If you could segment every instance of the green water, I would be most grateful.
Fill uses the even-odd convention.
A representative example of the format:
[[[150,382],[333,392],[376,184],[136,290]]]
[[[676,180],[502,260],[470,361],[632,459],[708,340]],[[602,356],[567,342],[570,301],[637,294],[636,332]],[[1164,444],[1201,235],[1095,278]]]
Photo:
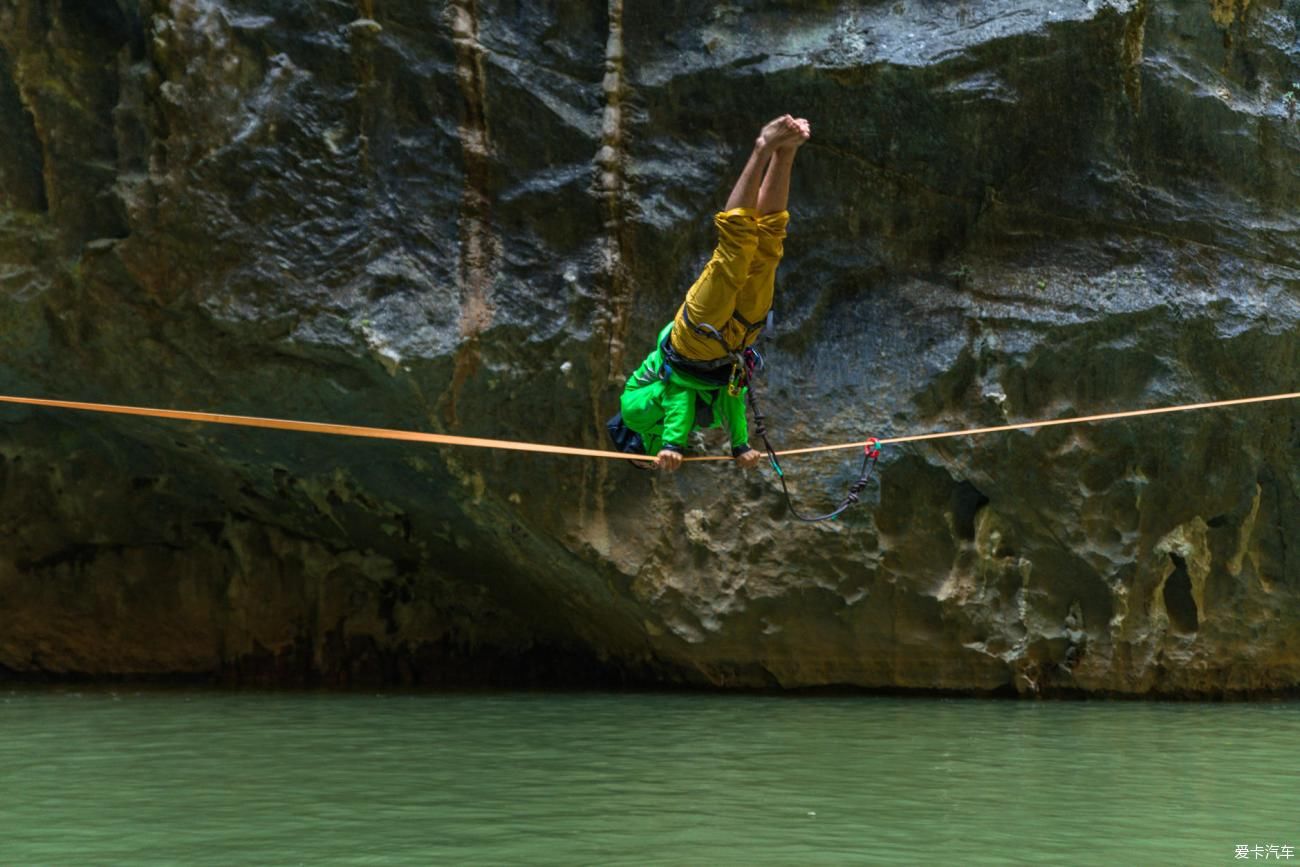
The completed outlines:
[[[24,690],[0,693],[0,864],[85,865],[130,864],[936,864],[1232,864],[1238,845],[1283,846],[1300,847],[1300,704],[1021,703],[981,701],[633,694],[319,694]]]

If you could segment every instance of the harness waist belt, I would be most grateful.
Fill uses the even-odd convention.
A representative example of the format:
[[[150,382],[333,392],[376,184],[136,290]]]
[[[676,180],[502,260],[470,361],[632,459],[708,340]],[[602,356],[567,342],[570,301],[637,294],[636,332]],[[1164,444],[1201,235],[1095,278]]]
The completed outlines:
[[[684,356],[673,347],[670,333],[662,343],[661,347],[664,358],[672,369],[691,375],[711,383],[725,384],[729,381],[733,362],[729,356],[711,360],[699,360]]]

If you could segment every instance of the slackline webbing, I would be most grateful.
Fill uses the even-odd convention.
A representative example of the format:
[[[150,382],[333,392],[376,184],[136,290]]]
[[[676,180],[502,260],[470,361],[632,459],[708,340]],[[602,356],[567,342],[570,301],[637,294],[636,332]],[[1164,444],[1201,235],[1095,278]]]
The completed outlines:
[[[191,411],[0,395],[0,402],[45,407],[271,429],[482,448],[622,460],[653,460],[652,456],[547,444],[450,435],[393,429]],[[1299,399],[1300,391],[1268,395],[1055,419],[1040,420],[985,427],[876,438],[852,442],[782,450],[774,453],[781,457],[847,449],[863,449],[869,444],[879,446],[960,437],[973,437],[1002,432],[1106,421],[1128,418]],[[731,461],[727,456],[698,456],[685,458],[687,462]]]

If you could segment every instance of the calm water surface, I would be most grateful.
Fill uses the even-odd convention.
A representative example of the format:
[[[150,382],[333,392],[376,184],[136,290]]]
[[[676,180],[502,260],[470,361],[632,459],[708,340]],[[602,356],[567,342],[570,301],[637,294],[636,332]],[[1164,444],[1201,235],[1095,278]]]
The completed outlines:
[[[632,694],[319,694],[20,690],[0,692],[0,864],[83,865],[132,864],[608,864],[1239,864],[1237,846],[1278,846],[1270,861],[1300,846],[1300,704],[1015,703],[957,700]]]

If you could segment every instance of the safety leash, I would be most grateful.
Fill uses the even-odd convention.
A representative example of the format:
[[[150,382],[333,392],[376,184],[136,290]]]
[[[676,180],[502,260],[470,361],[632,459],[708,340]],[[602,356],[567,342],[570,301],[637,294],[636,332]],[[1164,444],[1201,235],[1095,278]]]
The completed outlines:
[[[857,479],[851,484],[845,496],[835,509],[825,514],[810,517],[802,514],[795,508],[777,452],[772,445],[767,434],[765,418],[758,405],[752,380],[755,364],[754,358],[750,354],[753,350],[746,350],[746,367],[744,379],[749,388],[746,393],[750,410],[754,418],[753,431],[761,438],[770,463],[780,482],[789,512],[798,520],[807,523],[816,523],[833,520],[859,501],[861,494],[868,484],[881,454],[876,438],[869,438],[864,446],[862,462]],[[762,365],[761,357],[757,357],[760,370]]]
[[[765,368],[764,358],[752,346],[739,350],[730,347],[717,329],[706,323],[691,323],[683,304],[683,317],[696,333],[712,338],[720,344],[733,363],[727,386],[728,393],[733,398],[745,393],[754,419],[754,431],[762,440],[772,467],[780,481],[789,512],[798,520],[807,523],[816,523],[833,520],[860,500],[860,495],[867,485],[874,470],[879,456],[878,442],[872,437],[865,443],[862,464],[857,478],[850,486],[846,495],[835,509],[825,514],[811,517],[803,515],[795,508],[779,458],[767,435],[765,417],[758,407],[753,386],[754,373]],[[770,327],[773,319],[770,309],[765,323]]]

